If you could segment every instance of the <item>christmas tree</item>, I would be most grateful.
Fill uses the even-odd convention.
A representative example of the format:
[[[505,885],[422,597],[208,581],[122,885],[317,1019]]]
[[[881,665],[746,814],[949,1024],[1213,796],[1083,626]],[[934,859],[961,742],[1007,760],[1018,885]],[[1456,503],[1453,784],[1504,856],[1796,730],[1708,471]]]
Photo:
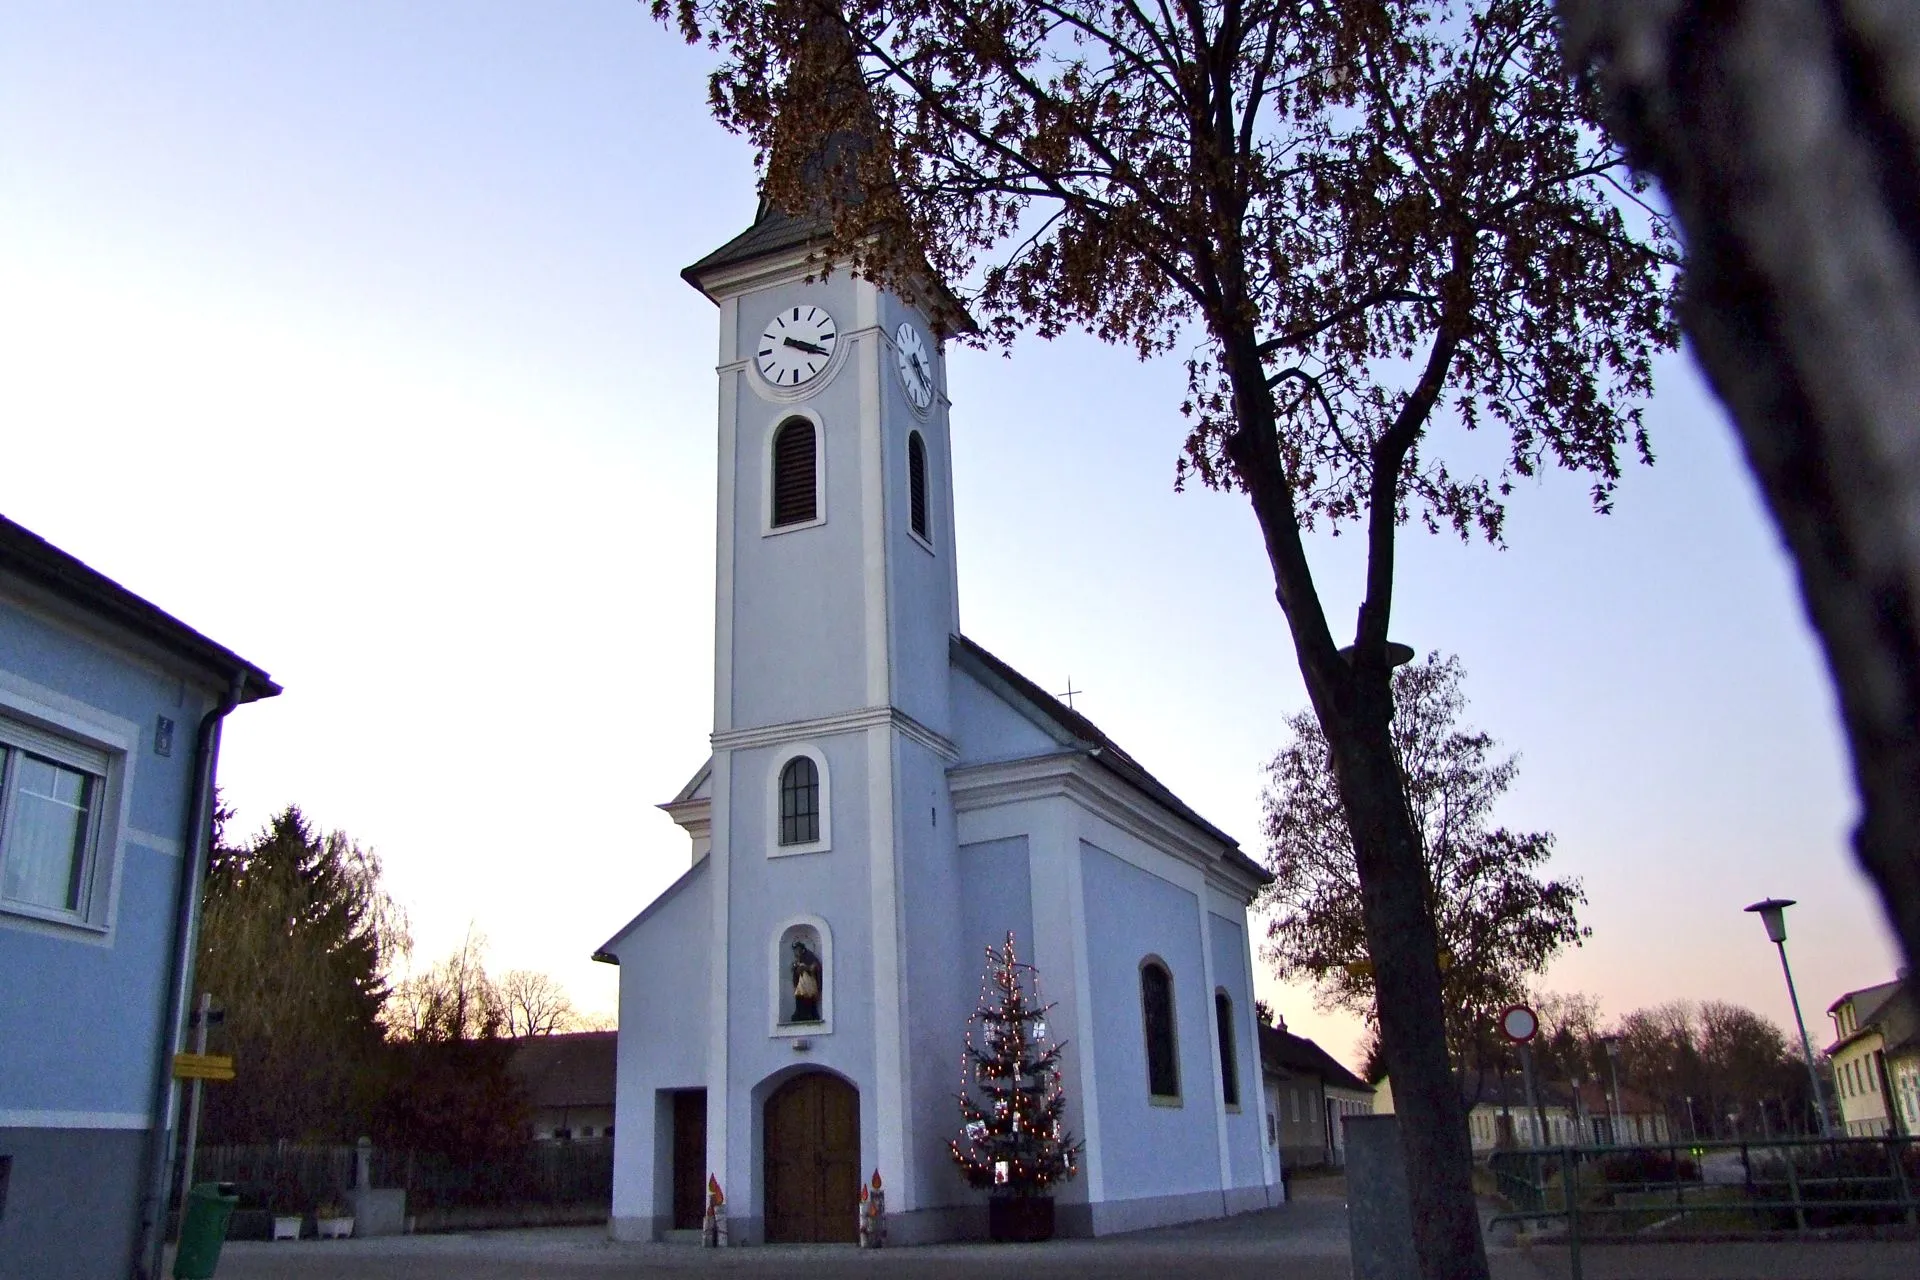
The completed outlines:
[[[958,1099],[962,1120],[961,1136],[948,1146],[970,1185],[1003,1195],[1038,1196],[1076,1174],[1080,1147],[1061,1123],[1065,1100],[1059,1064],[1063,1044],[1050,1043],[1045,1016],[1053,1006],[1040,1003],[1037,970],[1017,959],[1012,932],[1001,948],[986,948],[987,967],[979,1005],[969,1020]]]

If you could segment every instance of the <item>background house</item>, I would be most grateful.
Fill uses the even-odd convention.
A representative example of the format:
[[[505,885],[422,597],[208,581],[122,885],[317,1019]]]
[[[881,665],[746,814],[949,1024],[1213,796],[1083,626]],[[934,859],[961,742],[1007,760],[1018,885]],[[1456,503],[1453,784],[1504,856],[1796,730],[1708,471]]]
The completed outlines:
[[[116,1280],[141,1272],[143,1226],[154,1219],[180,1109],[170,1067],[182,1033],[196,939],[220,721],[234,706],[280,693],[266,673],[21,527],[0,517],[0,976],[0,1275]]]
[[[527,1092],[532,1112],[532,1130],[535,1141],[560,1141],[612,1139],[614,1131],[617,1032],[609,1030],[524,1037],[515,1042],[508,1071]]]
[[[1903,976],[1893,981],[1846,993],[1827,1008],[1835,1026],[1836,1040],[1828,1049],[1844,1132],[1851,1136],[1878,1136],[1885,1133],[1912,1134],[1920,1124],[1920,1012]]]
[[[1345,1115],[1373,1113],[1375,1091],[1310,1039],[1287,1032],[1284,1022],[1277,1026],[1261,1025],[1259,1034],[1267,1116],[1267,1144],[1279,1154],[1284,1168],[1295,1169],[1344,1164],[1344,1133],[1340,1121]]]

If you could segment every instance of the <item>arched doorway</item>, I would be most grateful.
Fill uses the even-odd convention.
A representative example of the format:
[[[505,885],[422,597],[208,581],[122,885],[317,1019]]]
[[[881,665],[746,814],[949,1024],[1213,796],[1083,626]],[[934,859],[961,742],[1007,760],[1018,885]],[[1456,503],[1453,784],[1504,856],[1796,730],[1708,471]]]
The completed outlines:
[[[853,1086],[828,1072],[810,1071],[786,1081],[768,1097],[764,1109],[765,1238],[767,1242],[856,1242],[858,1197],[861,1180],[858,1093]]]

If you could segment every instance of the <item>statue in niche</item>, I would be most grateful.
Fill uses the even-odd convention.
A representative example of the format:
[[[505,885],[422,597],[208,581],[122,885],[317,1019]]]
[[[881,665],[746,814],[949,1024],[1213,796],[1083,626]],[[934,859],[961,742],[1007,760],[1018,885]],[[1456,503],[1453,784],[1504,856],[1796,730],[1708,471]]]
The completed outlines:
[[[822,964],[817,954],[809,947],[803,938],[792,943],[793,958],[790,967],[793,1001],[793,1022],[819,1022],[823,979]]]

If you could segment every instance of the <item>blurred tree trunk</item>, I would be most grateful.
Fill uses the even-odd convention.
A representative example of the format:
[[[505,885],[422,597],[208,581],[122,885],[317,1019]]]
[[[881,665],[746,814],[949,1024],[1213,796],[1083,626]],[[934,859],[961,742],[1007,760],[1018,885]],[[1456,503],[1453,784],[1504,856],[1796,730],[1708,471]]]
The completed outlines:
[[[1698,361],[1733,416],[1747,456],[1797,565],[1803,596],[1834,674],[1864,809],[1854,842],[1911,959],[1920,954],[1920,5],[1897,0],[1559,0],[1569,61],[1598,73],[1614,126],[1637,166],[1659,179],[1683,228],[1687,249],[1683,322]]]

